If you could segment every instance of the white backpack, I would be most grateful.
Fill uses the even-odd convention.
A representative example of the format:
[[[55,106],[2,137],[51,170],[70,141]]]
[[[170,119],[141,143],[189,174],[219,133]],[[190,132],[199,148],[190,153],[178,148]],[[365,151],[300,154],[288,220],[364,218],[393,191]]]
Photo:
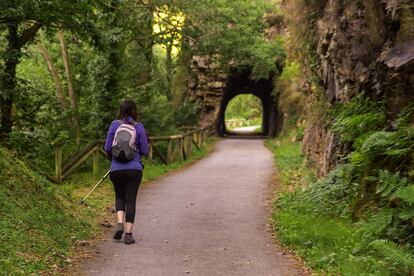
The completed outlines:
[[[115,133],[114,139],[112,145],[112,154],[115,158],[121,162],[128,162],[134,159],[137,150],[136,147],[136,131],[135,127],[137,122],[133,122],[133,125],[125,123],[119,119],[120,124]]]

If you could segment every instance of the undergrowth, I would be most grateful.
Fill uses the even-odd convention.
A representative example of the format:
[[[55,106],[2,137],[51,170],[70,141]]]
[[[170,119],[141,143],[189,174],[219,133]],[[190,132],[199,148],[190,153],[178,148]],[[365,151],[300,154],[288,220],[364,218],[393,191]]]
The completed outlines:
[[[60,185],[53,184],[43,177],[29,169],[24,163],[7,151],[0,148],[0,268],[0,274],[5,275],[49,274],[57,273],[72,263],[78,252],[75,251],[76,246],[80,241],[92,239],[103,232],[101,224],[110,214],[110,210],[113,205],[113,188],[109,180],[105,180],[93,194],[87,200],[85,205],[79,206],[80,199],[94,186],[98,178],[89,173],[83,172],[76,174],[68,181]],[[146,164],[144,174],[143,184],[160,176],[172,170],[180,168],[205,156],[210,150],[214,140],[209,138],[207,146],[195,151],[189,160],[167,166],[156,163]]]
[[[53,265],[63,266],[65,262],[67,251],[73,245],[75,241],[89,238],[90,234],[88,228],[92,225],[77,214],[75,206],[71,202],[68,195],[42,177],[28,169],[25,164],[0,148],[0,179],[1,183],[0,190],[0,257],[0,271],[4,274],[28,274],[51,269]]]
[[[342,143],[349,143],[351,151],[331,173],[319,181],[308,181],[304,187],[303,181],[297,180],[307,178],[308,172],[300,165],[303,161],[298,150],[288,150],[296,147],[300,148],[298,144],[294,145],[285,137],[271,143],[278,167],[281,172],[279,180],[282,186],[289,186],[290,190],[285,190],[274,203],[275,210],[273,216],[275,229],[280,240],[287,246],[294,249],[304,258],[305,262],[319,274],[362,275],[403,275],[412,274],[414,265],[413,235],[414,215],[414,180],[413,161],[414,131],[411,126],[414,108],[408,107],[402,110],[397,120],[387,126],[382,102],[375,102],[362,94],[347,104],[335,107],[332,112],[334,120],[331,128],[340,134]]]

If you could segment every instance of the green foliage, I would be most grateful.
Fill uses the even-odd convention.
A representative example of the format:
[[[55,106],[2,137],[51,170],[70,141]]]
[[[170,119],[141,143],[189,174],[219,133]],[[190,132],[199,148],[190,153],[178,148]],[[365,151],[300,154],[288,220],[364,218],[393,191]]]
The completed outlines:
[[[25,0],[23,1],[2,1],[0,16],[0,69],[4,67],[6,58],[16,53],[8,48],[7,32],[8,22],[18,21],[20,36],[36,22],[42,24],[42,30],[36,32],[19,53],[17,63],[17,87],[13,93],[13,103],[6,103],[13,108],[13,126],[6,145],[15,150],[39,171],[47,172],[53,169],[53,154],[48,147],[49,143],[64,142],[68,149],[77,149],[75,140],[104,139],[109,123],[115,118],[119,103],[124,99],[134,99],[138,104],[139,118],[152,135],[174,134],[179,126],[197,124],[199,107],[184,98],[191,54],[207,54],[220,59],[223,70],[228,69],[229,62],[252,69],[257,78],[267,77],[284,58],[283,43],[279,38],[269,42],[263,35],[268,25],[264,18],[265,14],[272,13],[277,5],[270,4],[265,1],[198,1],[197,5],[188,0],[114,1],[109,0],[79,1],[52,1]],[[56,36],[57,31],[63,31],[66,39],[77,103],[76,108],[62,106],[56,95],[56,88],[45,63],[36,46],[34,37],[37,33],[49,54],[60,78],[67,102],[68,102],[66,74],[59,41]],[[74,127],[66,127],[73,124],[73,116],[79,120],[81,132],[79,138]],[[166,49],[173,44],[175,51],[169,56]],[[6,99],[8,94],[0,87],[2,95]],[[188,70],[178,70],[184,67]]]
[[[282,241],[284,245],[292,249],[303,257],[307,265],[311,267],[316,275],[394,275],[395,271],[389,264],[381,260],[370,252],[358,253],[356,250],[360,243],[358,237],[354,235],[354,228],[346,221],[321,214],[307,211],[314,209],[316,206],[301,202],[295,200],[293,204],[288,204],[287,200],[294,200],[293,198],[283,198],[275,207],[275,211],[273,214],[274,226],[277,233],[277,237]]]
[[[401,176],[397,173],[398,174],[393,174],[386,170],[380,170],[378,177],[378,184],[376,190],[376,192],[385,198],[389,198],[393,195],[396,190],[407,185],[407,179],[405,178],[399,177]]]
[[[398,231],[390,231],[390,225],[394,224],[396,216],[396,210],[388,207],[378,211],[374,211],[367,215],[367,220],[356,223],[352,222],[350,215],[360,195],[360,190],[356,175],[358,168],[350,164],[341,165],[324,179],[318,182],[308,176],[309,172],[304,167],[298,144],[292,144],[289,139],[283,138],[271,143],[279,173],[278,179],[282,194],[274,203],[273,221],[277,236],[285,245],[299,253],[305,260],[306,264],[313,268],[316,274],[363,275],[401,275],[407,272],[406,268],[402,267],[389,258],[384,259],[375,251],[370,249],[369,243],[374,240],[386,236],[394,236]],[[295,146],[297,150],[286,150]],[[305,179],[309,180],[304,183]]]
[[[50,270],[54,264],[63,264],[69,250],[77,240],[89,238],[91,234],[91,224],[78,216],[73,202],[55,186],[44,178],[33,172],[22,162],[0,148],[0,218],[0,253],[2,257],[0,261],[0,272],[7,274],[24,274],[31,273],[35,274],[43,270]]]
[[[403,109],[399,117],[392,123],[392,127],[385,128],[385,118],[383,104],[378,103],[361,94],[345,105],[335,107],[333,129],[341,134],[342,142],[352,144],[354,150],[329,175],[317,182],[313,182],[306,187],[300,186],[293,192],[285,194],[275,202],[276,210],[274,216],[277,229],[282,232],[282,241],[294,248],[315,268],[320,269],[328,273],[336,273],[348,275],[361,275],[365,274],[388,275],[405,274],[412,267],[400,261],[404,253],[391,242],[373,242],[387,258],[381,260],[377,251],[371,250],[371,241],[385,239],[402,244],[407,255],[413,255],[412,245],[414,241],[412,234],[414,214],[414,188],[412,171],[414,142],[411,124],[414,112],[412,106]],[[344,224],[353,234],[339,233],[347,237],[347,243],[341,242],[339,237],[330,234],[320,227],[332,224],[339,230]],[[306,220],[317,222],[309,229],[305,229]],[[321,262],[324,256],[335,256],[328,262]],[[320,232],[329,239],[328,243],[320,237]],[[305,236],[307,241],[292,238]],[[276,158],[288,159],[280,155]],[[313,244],[311,249],[307,244]],[[344,250],[347,254],[341,255]]]
[[[238,96],[237,96],[230,101],[226,109],[225,118],[226,120],[243,119],[245,120],[245,125],[262,125],[262,118],[263,114],[262,107],[263,109],[261,100],[257,97],[251,94],[243,94]]]
[[[188,15],[189,21],[192,25],[187,34],[194,40],[195,52],[201,54],[207,54],[213,56],[218,56],[221,65],[223,69],[228,68],[230,63],[236,63],[240,69],[247,66],[253,68],[254,77],[258,79],[268,77],[271,72],[277,72],[277,62],[281,63],[284,58],[283,41],[279,39],[269,42],[263,37],[267,24],[264,19],[264,14],[269,13],[276,12],[279,5],[262,0],[256,1],[242,0],[238,1],[216,0],[206,0],[198,1],[197,5],[193,5],[193,1],[187,0],[182,2],[184,14]]]
[[[187,100],[185,100],[179,107],[174,110],[174,121],[177,126],[192,126],[197,125],[199,116],[199,107],[194,103]]]
[[[278,169],[278,178],[280,182],[279,192],[283,192],[292,191],[298,187],[305,188],[314,180],[315,176],[307,167],[301,154],[300,143],[291,143],[291,135],[286,135],[285,137],[281,137],[276,141],[270,139],[266,141],[266,146],[273,152],[275,159],[275,164]]]
[[[300,116],[297,116],[298,111],[303,110],[305,105],[305,95],[302,90],[304,85],[307,80],[303,73],[303,69],[300,64],[296,62],[289,61],[284,64],[283,70],[281,74],[276,81],[275,89],[272,93],[278,98],[280,110],[287,116],[295,117],[296,120]]]
[[[388,240],[373,240],[370,245],[376,249],[380,252],[386,257],[397,263],[402,265],[406,267],[411,271],[414,269],[414,255],[404,247],[401,246],[392,241]]]
[[[372,100],[361,93],[350,101],[350,102],[341,106],[337,106],[333,114],[335,121],[332,126],[332,129],[340,133],[342,142],[353,142],[354,147],[357,148],[361,145],[362,141],[368,137],[372,132],[382,128],[385,122],[385,118],[383,105],[379,102]]]
[[[394,194],[392,198],[393,199],[397,198],[401,199],[407,203],[410,204],[414,204],[414,185],[404,186],[406,185],[397,185],[399,186],[403,186],[403,187],[398,189]],[[406,180],[405,183],[403,184],[406,184]]]
[[[0,270],[3,275],[48,275],[61,273],[60,269],[75,261],[79,252],[73,249],[80,240],[92,239],[106,231],[99,227],[103,220],[112,218],[112,214],[108,213],[108,206],[113,205],[113,188],[109,180],[105,180],[89,198],[85,205],[79,207],[79,200],[97,183],[97,178],[88,173],[81,173],[73,175],[68,181],[58,186],[54,185],[38,174],[34,172],[9,152],[0,147]],[[145,164],[145,171],[143,177],[143,184],[173,170],[178,169],[190,163],[200,159],[210,152],[214,139],[208,139],[205,146],[200,149],[195,149],[190,159],[183,162],[178,162],[167,165],[155,163]],[[102,165],[108,166],[106,159]]]
[[[70,1],[65,0],[59,1],[26,0],[17,1],[11,0],[5,0],[1,2],[0,23],[9,22],[15,20],[25,22],[36,21],[45,24],[72,24],[81,23],[85,16],[92,15],[92,1],[80,1],[82,0]]]

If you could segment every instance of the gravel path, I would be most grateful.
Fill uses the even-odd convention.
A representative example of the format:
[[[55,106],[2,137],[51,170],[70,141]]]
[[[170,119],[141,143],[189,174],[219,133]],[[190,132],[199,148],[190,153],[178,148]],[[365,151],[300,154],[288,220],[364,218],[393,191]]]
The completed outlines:
[[[99,246],[100,258],[90,261],[82,267],[86,275],[302,275],[293,268],[289,260],[280,252],[272,239],[268,221],[269,211],[267,199],[273,168],[273,156],[264,146],[262,140],[227,139],[218,142],[215,151],[208,157],[187,168],[171,174],[143,187],[138,194],[137,215],[134,236],[137,242],[133,245],[127,245],[110,239]]]

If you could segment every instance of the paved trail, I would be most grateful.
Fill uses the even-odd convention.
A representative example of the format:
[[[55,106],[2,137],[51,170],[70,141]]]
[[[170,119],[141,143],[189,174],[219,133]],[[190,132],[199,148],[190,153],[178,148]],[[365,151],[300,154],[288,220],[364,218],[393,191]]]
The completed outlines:
[[[227,131],[231,134],[240,135],[257,135],[257,134],[261,127],[260,125],[256,125],[255,126],[251,126],[235,128]]]
[[[98,247],[102,258],[92,260],[83,267],[86,274],[91,275],[301,275],[301,273],[292,268],[289,261],[280,253],[272,240],[268,223],[269,210],[266,206],[266,199],[273,169],[273,159],[271,154],[263,145],[263,140],[233,140],[227,139],[217,143],[215,152],[208,157],[187,168],[163,178],[142,188],[138,196],[136,226],[134,230],[136,244],[128,245],[110,240]]]

